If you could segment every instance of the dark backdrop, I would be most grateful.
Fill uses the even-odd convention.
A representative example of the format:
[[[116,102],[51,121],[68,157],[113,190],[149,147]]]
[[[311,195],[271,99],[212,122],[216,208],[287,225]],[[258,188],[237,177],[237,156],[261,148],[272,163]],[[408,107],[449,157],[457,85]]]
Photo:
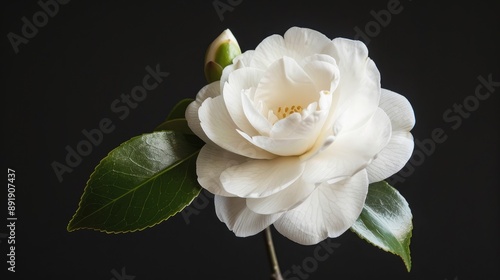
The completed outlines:
[[[360,29],[382,76],[382,86],[403,94],[413,105],[417,121],[412,133],[421,146],[394,185],[409,202],[414,216],[414,230],[411,244],[413,268],[409,274],[399,258],[376,248],[349,232],[331,241],[336,246],[324,261],[313,260],[315,246],[300,246],[274,232],[276,247],[282,271],[289,271],[288,279],[498,279],[499,241],[498,113],[500,86],[495,84],[479,89],[480,99],[474,96],[482,78],[500,82],[499,53],[500,22],[498,5],[469,1],[464,5],[415,0],[351,1],[269,1],[218,0],[212,1],[67,1],[45,18],[37,1],[3,1],[2,6],[2,51],[1,74],[3,114],[2,123],[2,167],[16,170],[16,273],[7,273],[7,227],[0,227],[1,274],[3,279],[28,279],[27,274],[40,279],[208,279],[268,279],[270,272],[262,235],[238,239],[215,216],[212,199],[207,203],[199,199],[197,213],[185,219],[181,214],[153,228],[129,234],[111,235],[85,230],[68,233],[65,228],[76,208],[86,182],[94,167],[110,150],[133,136],[150,131],[164,119],[174,104],[181,99],[194,96],[205,83],[202,70],[204,53],[209,43],[227,27],[237,36],[242,50],[254,49],[261,40],[272,34],[283,34],[291,25],[313,28],[331,37],[354,38]],[[68,145],[74,147],[85,138],[81,131],[97,128],[103,118],[109,118],[115,127],[76,167],[59,181],[50,165],[55,161],[64,163]],[[148,65],[153,68],[157,65],[170,75],[122,119],[111,108],[112,103],[141,83]],[[23,16],[32,24],[34,15],[39,26],[36,32],[24,26]],[[429,139],[438,131],[443,135],[438,142]],[[2,199],[1,213],[7,213],[6,199]],[[302,273],[294,272],[293,265],[302,267]]]

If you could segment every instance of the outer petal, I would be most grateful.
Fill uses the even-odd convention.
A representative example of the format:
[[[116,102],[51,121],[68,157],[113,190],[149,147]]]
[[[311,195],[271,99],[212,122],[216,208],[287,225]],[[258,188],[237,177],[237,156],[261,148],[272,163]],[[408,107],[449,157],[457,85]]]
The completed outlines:
[[[410,158],[412,154],[414,146],[413,136],[408,132],[398,131],[393,133],[391,139],[387,145],[367,167],[366,170],[367,170],[370,183],[381,181],[391,176],[401,170]]]
[[[247,162],[248,158],[232,153],[218,147],[219,146],[209,144],[203,146],[197,158],[196,167],[198,181],[203,188],[216,195],[227,196],[235,196],[225,191],[220,180],[220,176],[223,171],[232,166]]]
[[[225,106],[222,96],[216,96],[218,97],[206,99],[203,103],[199,110],[199,118],[201,122],[201,126],[207,137],[220,147],[231,152],[247,157],[260,159],[265,158],[274,158],[275,156],[257,147],[250,143],[237,132],[237,127],[232,120]]]
[[[304,200],[314,191],[316,187],[312,184],[307,183],[300,179],[299,179],[287,188],[275,194],[262,198],[247,198],[246,203],[249,208],[253,211],[260,214],[273,214],[289,210],[295,207]]]
[[[300,161],[297,157],[279,157],[271,160],[251,160],[242,164],[230,167],[221,173],[221,181],[223,186],[226,191],[240,197],[253,198],[269,196],[282,190],[288,187],[300,177],[304,168]]]
[[[286,31],[284,35],[284,39],[286,44],[287,51],[287,55],[298,60],[300,60],[308,56],[314,55],[320,53],[326,46],[331,44],[331,40],[323,34],[315,30],[310,29],[306,28],[292,27]]]
[[[332,39],[333,47],[327,51],[335,58],[340,72],[340,78],[339,83],[334,93],[334,102],[332,120],[332,124],[341,125],[343,130],[350,130],[355,129],[366,122],[375,112],[378,108],[380,96],[380,74],[374,62],[368,56],[368,51],[365,45],[361,41],[357,41],[340,38]]]
[[[204,86],[198,93],[196,98],[193,102],[189,104],[186,110],[185,115],[188,125],[193,132],[206,143],[213,143],[206,135],[201,126],[199,116],[199,109],[202,103],[208,98],[213,98],[220,95],[219,88],[219,82],[217,81]]]
[[[268,37],[263,40],[256,48],[253,54],[252,60],[250,62],[250,67],[258,68],[264,70],[268,68],[270,64],[279,59],[282,58],[286,51],[286,48],[283,37],[275,34]]]
[[[368,176],[370,183],[383,180],[391,176],[400,170],[410,158],[414,148],[414,143],[412,135],[409,131],[413,128],[415,121],[414,113],[410,104],[406,98],[394,92],[388,90],[382,89],[382,93],[379,107],[383,109],[390,118],[393,130],[391,139],[386,147],[378,154],[376,158],[367,168]]]
[[[245,198],[238,198],[224,197],[216,195],[214,199],[217,217],[226,224],[229,229],[234,232],[236,236],[243,237],[251,236],[257,234],[276,221],[282,214],[264,215],[255,213],[246,207]]]
[[[297,207],[285,213],[274,224],[276,228],[281,234],[298,243],[305,245],[310,245],[315,244],[329,237],[337,237],[350,228],[359,216],[364,205],[368,189],[368,181],[366,171],[362,170],[352,177],[346,180],[329,185],[324,184],[320,186],[303,202]]]
[[[411,105],[407,99],[403,96],[399,94],[392,91],[386,89],[382,89],[379,107],[384,110],[391,120],[393,131],[410,131],[415,124],[415,118],[413,109]]]
[[[321,53],[321,50],[325,48],[325,45],[332,44],[329,38],[317,31],[305,28],[293,27],[286,31],[283,37],[276,35],[269,36],[260,43],[255,50],[253,59],[250,65],[262,69],[266,69],[270,64],[284,56],[288,56],[296,60],[300,60],[311,55]]]
[[[365,168],[382,149],[386,146],[390,139],[391,135],[391,125],[388,117],[383,110],[379,109],[365,125],[355,130],[339,134],[332,144],[324,150],[318,153],[311,158],[307,160],[304,172],[304,179],[309,182],[323,182],[329,180],[342,178],[350,176]]]

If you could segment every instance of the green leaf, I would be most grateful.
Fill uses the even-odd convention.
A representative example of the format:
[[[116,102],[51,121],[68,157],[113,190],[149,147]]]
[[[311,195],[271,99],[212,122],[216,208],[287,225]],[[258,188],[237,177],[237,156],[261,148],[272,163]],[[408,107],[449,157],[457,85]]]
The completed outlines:
[[[201,148],[205,143],[198,137],[193,133],[189,127],[186,119],[182,118],[183,119],[174,119],[166,121],[161,124],[154,129],[154,131],[161,131],[163,130],[174,131],[185,134],[184,135],[184,136],[188,142],[197,147]]]
[[[370,184],[369,189],[364,208],[360,216],[351,229],[364,239],[376,246],[384,250],[400,256],[404,262],[408,271],[411,271],[410,242],[413,227],[412,222],[412,214],[408,204],[402,195],[394,188],[384,181],[376,183]]]
[[[195,100],[191,98],[187,98],[178,102],[173,108],[170,112],[165,121],[176,119],[184,119],[185,117],[185,113],[186,109],[191,102]]]
[[[194,134],[190,129],[187,123],[187,120],[183,118],[178,118],[180,119],[174,119],[168,120],[157,126],[154,130],[155,131],[169,130],[176,131],[186,134]]]
[[[124,143],[110,152],[98,165],[88,181],[77,210],[67,227],[68,231],[73,231],[79,229],[92,229],[109,233],[121,233],[140,230],[153,226],[169,218],[191,203],[201,190],[196,178],[196,158],[200,147],[189,142],[182,133],[170,131],[160,131],[135,137]]]

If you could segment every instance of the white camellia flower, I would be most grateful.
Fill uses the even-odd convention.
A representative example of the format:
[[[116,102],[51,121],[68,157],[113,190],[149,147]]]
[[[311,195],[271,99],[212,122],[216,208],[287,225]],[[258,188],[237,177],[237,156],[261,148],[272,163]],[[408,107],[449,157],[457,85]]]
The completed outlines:
[[[368,56],[368,50],[362,42],[339,38],[331,40],[319,32],[309,29],[293,27],[282,36],[272,35],[261,42],[254,51],[247,51],[235,58],[232,64],[224,69],[221,79],[202,88],[185,113],[192,131],[206,142],[197,159],[198,180],[202,187],[215,194],[216,215],[239,237],[255,235],[272,224],[283,235],[300,244],[315,244],[329,237],[337,237],[352,226],[362,211],[370,182],[380,181],[399,171],[410,158],[414,144],[410,131],[415,123],[413,109],[405,97],[381,87],[379,70]]]

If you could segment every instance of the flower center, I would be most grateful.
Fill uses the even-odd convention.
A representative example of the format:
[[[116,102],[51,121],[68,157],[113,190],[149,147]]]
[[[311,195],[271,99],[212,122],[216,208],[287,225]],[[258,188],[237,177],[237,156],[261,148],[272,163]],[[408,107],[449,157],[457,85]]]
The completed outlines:
[[[278,107],[275,114],[280,120],[285,118],[294,113],[301,113],[303,109],[303,107],[299,105],[297,106],[294,105],[290,107],[288,106]]]

